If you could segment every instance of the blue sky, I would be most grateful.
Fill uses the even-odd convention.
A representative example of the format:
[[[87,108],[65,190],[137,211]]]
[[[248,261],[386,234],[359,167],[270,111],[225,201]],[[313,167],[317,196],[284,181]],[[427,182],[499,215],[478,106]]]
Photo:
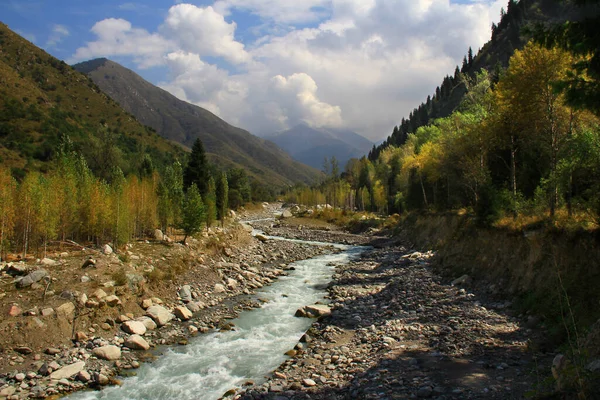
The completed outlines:
[[[445,74],[452,73],[470,45],[476,50],[489,39],[491,22],[498,20],[501,6],[507,1],[389,0],[244,0],[189,1],[156,0],[142,1],[110,0],[0,0],[0,19],[14,30],[51,54],[70,63],[101,57],[107,57],[122,64],[182,99],[207,108],[229,122],[261,135],[288,128],[302,122],[315,126],[347,127],[374,140],[387,136],[395,125],[434,90]]]

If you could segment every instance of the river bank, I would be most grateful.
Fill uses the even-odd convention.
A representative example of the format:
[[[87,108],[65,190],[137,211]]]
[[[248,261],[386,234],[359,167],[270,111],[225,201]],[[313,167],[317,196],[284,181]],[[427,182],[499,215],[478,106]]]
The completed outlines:
[[[222,229],[216,228],[196,239],[189,240],[187,246],[165,241],[139,242],[128,246],[126,251],[119,254],[102,252],[92,249],[80,249],[51,254],[44,260],[3,264],[0,278],[3,284],[0,300],[5,315],[0,323],[0,399],[42,398],[120,382],[118,376],[130,374],[144,361],[150,361],[159,357],[161,345],[185,345],[191,336],[220,329],[233,329],[227,323],[243,310],[259,307],[263,302],[251,296],[255,291],[286,275],[289,263],[309,257],[336,252],[332,247],[314,246],[282,241],[259,241],[251,236],[249,227],[236,222]],[[22,287],[17,280],[24,278],[13,274],[16,269],[29,275],[43,269],[47,278]],[[270,205],[247,214],[256,219],[272,217],[281,205]]]
[[[421,398],[452,399],[515,399],[552,394],[555,388],[551,367],[557,351],[537,348],[545,334],[535,318],[519,315],[508,298],[490,293],[487,285],[480,286],[469,277],[441,277],[432,264],[434,252],[420,253],[391,241],[378,240],[378,247],[349,264],[337,266],[328,297],[333,304],[332,314],[316,322],[297,346],[295,356],[281,365],[261,387],[249,389],[238,398],[245,399],[388,399]],[[268,227],[277,235],[299,235],[298,230],[286,222]],[[325,237],[336,237],[336,232],[320,232]]]

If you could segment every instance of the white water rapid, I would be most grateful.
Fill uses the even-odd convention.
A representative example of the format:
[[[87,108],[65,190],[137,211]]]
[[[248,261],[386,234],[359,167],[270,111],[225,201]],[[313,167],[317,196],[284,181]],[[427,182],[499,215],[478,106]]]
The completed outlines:
[[[235,331],[207,333],[190,339],[187,346],[172,347],[155,362],[144,364],[137,370],[137,376],[125,378],[121,386],[108,387],[103,390],[76,393],[67,398],[80,400],[97,399],[196,399],[217,399],[230,389],[241,387],[248,379],[260,385],[267,375],[286,359],[285,352],[293,348],[310,325],[313,320],[293,317],[299,307],[323,300],[326,293],[322,288],[330,281],[335,268],[332,264],[346,263],[364,251],[366,247],[335,245],[344,251],[338,254],[319,256],[291,264],[295,269],[279,279],[270,286],[260,290],[256,296],[270,300],[260,308],[242,312],[237,319],[231,321],[235,326]],[[325,243],[303,242],[318,245],[330,245]]]

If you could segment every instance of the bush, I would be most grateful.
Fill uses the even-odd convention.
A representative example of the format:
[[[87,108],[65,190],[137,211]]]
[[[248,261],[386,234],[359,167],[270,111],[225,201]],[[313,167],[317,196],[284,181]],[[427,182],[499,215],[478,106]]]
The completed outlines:
[[[112,274],[112,278],[115,283],[116,286],[123,286],[127,284],[128,280],[127,275],[124,268],[120,268],[120,269],[116,271]]]

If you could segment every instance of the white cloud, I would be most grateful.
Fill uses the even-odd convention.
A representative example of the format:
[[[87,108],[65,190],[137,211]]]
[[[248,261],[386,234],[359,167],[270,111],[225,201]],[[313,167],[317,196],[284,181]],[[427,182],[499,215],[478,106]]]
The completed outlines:
[[[175,46],[174,44],[160,35],[155,33],[152,34],[143,29],[132,27],[131,22],[121,19],[109,18],[96,23],[91,30],[97,37],[96,41],[88,42],[85,47],[78,48],[73,56],[71,61],[80,61],[100,57],[123,56],[132,56],[139,67],[143,69],[163,64],[164,62],[164,54]]]
[[[452,73],[470,45],[475,52],[489,38],[491,22],[497,19],[505,0],[491,2],[475,1],[464,5],[443,0],[218,0],[212,6],[200,7],[188,4],[173,5],[155,34],[133,26],[128,21],[111,19],[98,22],[92,30],[98,39],[77,50],[74,58],[79,60],[98,56],[131,55],[141,68],[158,64],[166,65],[171,74],[159,85],[181,98],[209,109],[228,121],[258,134],[266,134],[303,122],[316,126],[344,126],[376,139],[389,135],[393,127],[439,85],[444,75]],[[248,12],[261,17],[261,24],[243,28],[248,32],[266,31],[270,33],[245,44],[236,39],[237,24],[233,19],[240,12]],[[314,22],[310,28],[296,29],[290,24]],[[205,61],[214,58],[215,65]]]
[[[62,40],[70,35],[70,33],[67,27],[59,24],[55,24],[52,29],[52,32],[47,41],[46,44],[47,47],[56,47]]]
[[[224,57],[228,61],[237,64],[249,61],[249,56],[242,43],[235,41],[234,36],[236,23],[227,23],[222,15],[217,12],[210,6],[203,8],[188,4],[179,4],[170,8],[164,24],[161,28],[162,33],[176,42],[182,50],[193,52],[203,55]]]

